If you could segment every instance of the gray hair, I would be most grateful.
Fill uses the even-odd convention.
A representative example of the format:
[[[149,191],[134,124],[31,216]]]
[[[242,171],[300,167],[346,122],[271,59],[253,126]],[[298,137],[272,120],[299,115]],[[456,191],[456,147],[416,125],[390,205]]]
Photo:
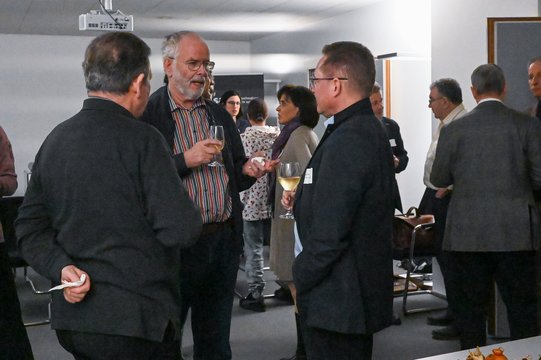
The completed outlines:
[[[192,31],[179,31],[165,36],[165,38],[162,44],[162,59],[169,58],[174,59],[176,55],[178,47],[179,42],[185,37],[190,36],[195,36],[199,37],[199,35]]]
[[[457,105],[463,102],[462,93],[459,83],[455,79],[449,78],[445,78],[434,81],[430,86],[430,89],[436,88],[440,94],[444,97],[448,98],[450,102]]]
[[[100,91],[118,94],[126,94],[129,90],[134,78],[143,73],[146,79],[149,80],[150,74],[150,68],[149,61],[150,49],[146,43],[135,35],[130,33],[122,32],[114,32],[104,34],[93,39],[86,49],[84,60],[82,64],[87,91]]]
[[[472,86],[476,88],[478,94],[482,94],[493,93],[502,94],[504,90],[505,84],[505,79],[503,71],[498,65],[492,64],[484,64],[479,66],[472,72],[471,79]]]
[[[379,83],[378,82],[374,82],[373,88],[372,89],[371,94],[375,94],[381,91],[381,87]]]

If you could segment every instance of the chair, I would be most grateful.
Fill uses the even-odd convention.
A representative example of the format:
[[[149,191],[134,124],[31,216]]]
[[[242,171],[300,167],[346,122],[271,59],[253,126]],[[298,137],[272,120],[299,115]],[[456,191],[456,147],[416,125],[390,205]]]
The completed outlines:
[[[419,258],[436,256],[436,249],[434,249],[432,240],[429,244],[425,244],[416,247],[416,241],[419,234],[424,231],[425,238],[431,239],[432,228],[435,222],[434,217],[431,215],[423,217],[418,224],[414,226],[411,232],[411,241],[408,248],[403,248],[393,249],[395,260],[402,260],[401,266],[406,270],[406,276],[403,291],[395,296],[403,296],[402,310],[404,315],[422,312],[441,310],[446,308],[446,306],[413,308],[408,310],[407,304],[408,296],[425,294],[429,294],[441,299],[446,299],[445,295],[435,292],[431,289],[421,290],[417,290],[412,292],[408,291],[412,273],[418,273],[426,266],[426,262],[419,262]],[[395,225],[395,239],[397,235],[397,228]],[[419,214],[415,216],[419,219]],[[403,215],[398,217],[404,218]]]
[[[33,293],[37,295],[49,295],[48,291],[42,291],[38,290],[29,276],[27,271],[28,265],[22,257],[18,248],[15,233],[14,222],[17,216],[19,207],[22,203],[24,197],[20,196],[16,196],[12,197],[0,198],[0,220],[2,225],[3,233],[7,248],[10,263],[15,275],[18,268],[23,268],[24,277],[26,282],[30,284]],[[51,313],[51,306],[49,300],[48,309],[48,318],[43,320],[32,322],[28,322],[24,324],[26,327],[48,324],[50,323]]]

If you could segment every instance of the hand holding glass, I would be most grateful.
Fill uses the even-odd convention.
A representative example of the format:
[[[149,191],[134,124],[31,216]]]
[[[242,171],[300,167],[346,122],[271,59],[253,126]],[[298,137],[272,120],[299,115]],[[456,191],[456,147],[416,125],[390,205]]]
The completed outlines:
[[[210,127],[210,137],[211,139],[220,140],[221,142],[221,146],[216,146],[219,151],[223,150],[225,142],[224,141],[224,131],[223,126],[217,125],[213,125],[211,126]],[[207,165],[209,166],[223,166],[223,165],[221,161],[221,154],[218,154],[213,156],[213,160]]]
[[[278,177],[278,181],[285,191],[294,191],[299,183],[301,175],[300,166],[298,162],[292,162],[290,163],[280,163],[280,165]],[[282,219],[295,219],[291,211],[293,209],[289,208],[285,214],[278,216]]]

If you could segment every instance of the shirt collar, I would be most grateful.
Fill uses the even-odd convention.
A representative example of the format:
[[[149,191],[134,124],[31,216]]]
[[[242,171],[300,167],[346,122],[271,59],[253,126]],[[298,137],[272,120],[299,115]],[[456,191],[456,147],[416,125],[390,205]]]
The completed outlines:
[[[455,119],[459,113],[460,114],[463,111],[465,111],[465,108],[463,104],[461,103],[446,116],[442,122],[444,126],[445,125],[446,125]]]
[[[177,110],[186,110],[191,112],[192,111],[199,107],[206,107],[207,106],[203,98],[201,97],[196,100],[192,105],[191,109],[187,109],[177,104],[176,103],[173,98],[168,88],[167,87],[167,92],[170,106],[171,112],[173,112]]]

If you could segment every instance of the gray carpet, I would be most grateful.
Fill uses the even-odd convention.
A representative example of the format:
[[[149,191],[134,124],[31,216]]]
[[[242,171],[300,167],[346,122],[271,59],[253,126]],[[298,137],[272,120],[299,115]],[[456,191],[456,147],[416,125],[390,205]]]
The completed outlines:
[[[293,307],[273,298],[266,299],[267,311],[263,313],[255,313],[239,308],[237,297],[234,304],[231,337],[233,359],[248,360],[275,360],[294,354],[296,340]],[[403,324],[386,329],[375,335],[374,360],[410,360],[459,350],[458,341],[436,341],[431,338],[431,331],[435,328],[425,324],[427,313],[401,316]],[[37,360],[56,360],[73,359],[70,355],[59,346],[55,334],[48,325],[26,328]],[[47,317],[47,298],[33,295],[24,280],[20,269],[16,277],[24,320],[33,321]],[[426,294],[408,298],[408,307],[442,304],[442,301]],[[193,351],[190,326],[186,325],[182,352],[187,360],[192,358]],[[277,288],[271,271],[266,273],[268,283],[266,292],[270,294]],[[239,271],[237,289],[241,293],[245,293],[246,285],[243,272]],[[31,271],[31,276],[38,281],[38,285],[43,289],[48,287],[48,282]],[[395,298],[395,311],[400,314],[401,298]]]

